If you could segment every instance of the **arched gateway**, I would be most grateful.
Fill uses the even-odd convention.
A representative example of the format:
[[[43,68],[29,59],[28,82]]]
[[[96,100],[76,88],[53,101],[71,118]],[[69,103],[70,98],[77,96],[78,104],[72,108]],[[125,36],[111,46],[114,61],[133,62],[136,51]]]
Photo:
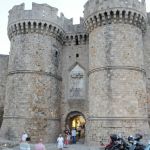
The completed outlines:
[[[86,120],[84,114],[81,112],[75,111],[73,111],[69,113],[66,118],[66,127],[67,125],[70,129],[71,131],[73,127],[74,128],[75,128],[77,132],[77,140],[82,139],[85,137],[85,128]]]
[[[24,4],[14,6],[9,12],[8,25],[8,36],[10,40],[10,56],[0,56],[0,137],[8,139],[12,141],[19,141],[23,130],[27,131],[30,135],[32,142],[37,141],[40,137],[47,143],[56,142],[57,137],[64,129],[66,123],[72,130],[73,126],[79,130],[81,126],[84,131],[86,122],[86,143],[91,146],[99,145],[99,141],[108,141],[110,133],[124,133],[124,136],[133,135],[137,133],[144,133],[143,140],[147,141],[150,137],[150,130],[148,122],[150,113],[150,41],[150,13],[146,13],[145,0],[88,0],[84,6],[84,17],[80,19],[80,24],[73,25],[73,19],[68,19],[62,14],[58,16],[58,9],[45,4],[40,4],[32,3],[32,10],[25,10]],[[84,132],[80,137],[84,136]]]

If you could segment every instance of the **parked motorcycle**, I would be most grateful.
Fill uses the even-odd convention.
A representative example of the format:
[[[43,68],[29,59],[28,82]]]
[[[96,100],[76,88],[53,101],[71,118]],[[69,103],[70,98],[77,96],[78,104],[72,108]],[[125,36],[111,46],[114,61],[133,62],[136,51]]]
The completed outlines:
[[[149,140],[148,145],[147,144],[144,150],[150,150],[150,142]]]
[[[117,136],[119,135],[113,134],[111,135],[110,136],[110,142],[107,146],[106,144],[105,150],[129,150],[129,146],[127,142],[121,137]]]
[[[110,142],[109,144],[105,146],[105,150],[145,150],[145,145],[140,142],[141,138],[142,140],[142,135],[140,134],[136,134],[135,137],[131,136],[128,137],[128,142],[126,142],[121,136],[120,138],[117,134],[114,134],[110,135]]]
[[[128,137],[128,141],[130,144],[131,145],[129,150],[144,150],[146,146],[142,143],[139,141],[142,139],[142,135],[140,134],[136,134],[135,137],[131,136]]]

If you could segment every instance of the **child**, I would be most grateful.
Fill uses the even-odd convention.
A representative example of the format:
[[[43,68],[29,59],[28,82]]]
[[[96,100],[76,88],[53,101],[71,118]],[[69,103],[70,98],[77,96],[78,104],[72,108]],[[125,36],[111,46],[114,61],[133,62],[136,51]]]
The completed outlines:
[[[58,138],[57,139],[57,146],[59,150],[62,150],[64,146],[64,139],[61,134],[60,134]]]
[[[42,143],[43,141],[41,138],[38,143],[38,144],[35,145],[35,150],[46,150],[45,145]]]

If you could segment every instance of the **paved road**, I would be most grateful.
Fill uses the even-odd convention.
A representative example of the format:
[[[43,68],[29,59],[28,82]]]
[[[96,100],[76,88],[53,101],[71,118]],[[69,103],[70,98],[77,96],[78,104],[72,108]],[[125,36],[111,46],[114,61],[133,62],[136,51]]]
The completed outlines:
[[[104,150],[102,148],[98,147],[90,147],[83,144],[71,144],[73,145],[68,145],[68,146],[63,148],[63,150]],[[55,144],[47,144],[46,146],[46,150],[58,150],[57,147],[57,145]],[[10,149],[6,148],[0,148],[0,150],[19,150],[19,147],[18,146],[12,149],[8,148]],[[34,150],[34,145],[31,145],[31,150]]]
[[[83,141],[81,141],[76,144],[71,144],[66,147],[63,148],[63,150],[103,150],[103,148],[97,147],[91,147],[84,144],[83,145]],[[1,138],[0,139],[0,150],[19,150],[18,142],[11,141],[5,140]],[[45,144],[46,148],[46,150],[58,150],[57,147],[56,143],[54,144],[55,143],[51,144],[53,143],[49,144]],[[34,144],[31,144],[31,150],[34,150]],[[6,148],[6,146],[8,147],[12,147],[10,148]],[[16,147],[13,146],[17,145],[16,146]]]

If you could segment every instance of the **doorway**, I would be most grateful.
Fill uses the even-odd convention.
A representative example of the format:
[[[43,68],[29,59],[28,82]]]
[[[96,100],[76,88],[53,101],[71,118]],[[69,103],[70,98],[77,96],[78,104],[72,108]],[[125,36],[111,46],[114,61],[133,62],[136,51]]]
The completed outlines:
[[[77,111],[72,111],[74,112],[71,112],[67,115],[66,120],[66,126],[68,126],[70,130],[70,131],[74,128],[76,129],[76,133],[77,133],[76,137],[77,141],[81,140],[83,141],[85,137],[85,126],[86,122],[85,117],[82,113]]]

